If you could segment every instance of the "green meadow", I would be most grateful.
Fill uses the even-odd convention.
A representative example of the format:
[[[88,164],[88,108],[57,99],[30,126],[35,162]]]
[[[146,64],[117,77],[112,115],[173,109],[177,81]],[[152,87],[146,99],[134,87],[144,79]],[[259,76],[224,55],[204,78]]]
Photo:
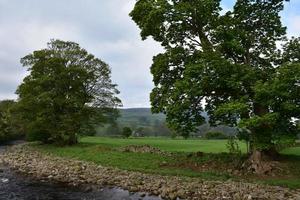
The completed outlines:
[[[229,154],[226,145],[228,140],[209,140],[191,139],[187,140],[181,139],[155,138],[131,138],[127,139],[103,137],[86,137],[81,139],[80,143],[74,146],[60,147],[49,145],[39,145],[33,146],[38,150],[58,156],[82,160],[96,163],[104,166],[117,168],[125,170],[136,171],[147,173],[152,173],[164,175],[196,177],[208,180],[227,180],[229,179],[239,181],[257,182],[267,184],[283,186],[294,188],[300,188],[300,147],[293,147],[282,151],[282,162],[289,170],[290,174],[283,174],[279,176],[271,177],[263,177],[234,175],[228,172],[234,163],[233,157]],[[121,148],[129,145],[148,145],[156,147],[165,152],[172,152],[171,156],[166,154],[147,153],[125,152],[120,151]],[[242,152],[245,153],[246,149],[245,143],[239,141],[239,145]],[[203,152],[203,156],[200,157],[194,156],[193,152]],[[201,168],[202,165],[207,167]]]

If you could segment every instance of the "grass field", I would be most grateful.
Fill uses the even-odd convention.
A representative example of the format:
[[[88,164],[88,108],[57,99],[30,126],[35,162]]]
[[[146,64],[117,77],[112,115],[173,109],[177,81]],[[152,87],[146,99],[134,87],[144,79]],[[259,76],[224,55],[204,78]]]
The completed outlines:
[[[56,147],[49,145],[37,146],[38,150],[46,151],[59,156],[89,161],[106,166],[115,167],[126,170],[139,171],[147,173],[158,173],[164,175],[174,175],[196,177],[213,180],[224,180],[231,179],[252,181],[285,186],[293,188],[300,188],[300,147],[289,148],[282,152],[286,156],[284,162],[292,173],[288,175],[283,174],[276,177],[242,177],[233,175],[226,170],[232,166],[233,161],[231,156],[227,153],[226,140],[186,140],[159,138],[145,138],[127,139],[100,137],[87,137],[81,139],[80,144],[70,147]],[[158,154],[125,152],[117,151],[121,147],[132,145],[142,145],[146,144],[159,148],[164,151],[173,152],[172,156]],[[198,152],[200,151],[205,153],[203,157],[189,157],[190,152]],[[247,146],[240,141],[239,146],[244,153]],[[202,166],[206,166],[204,169]]]
[[[182,139],[175,139],[157,138],[153,137],[147,138],[135,138],[125,139],[119,138],[97,137],[86,137],[81,139],[81,142],[87,144],[94,144],[111,147],[120,147],[130,145],[132,144],[137,145],[142,145],[147,144],[156,147],[160,148],[161,150],[173,152],[194,152],[201,151],[207,153],[216,153],[227,152],[228,150],[226,147],[226,140],[208,140],[192,139],[188,140]],[[239,145],[242,150],[245,151],[246,147],[245,143],[240,142]]]

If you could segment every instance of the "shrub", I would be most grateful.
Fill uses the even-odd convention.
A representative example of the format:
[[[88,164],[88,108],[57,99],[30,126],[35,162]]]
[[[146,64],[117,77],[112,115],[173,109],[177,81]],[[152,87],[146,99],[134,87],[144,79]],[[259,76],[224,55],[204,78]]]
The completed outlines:
[[[227,145],[226,146],[229,151],[230,155],[231,154],[241,155],[241,151],[237,141],[235,138],[236,137],[229,137],[227,143]]]
[[[49,143],[49,138],[51,137],[50,134],[46,134],[45,132],[35,131],[31,131],[27,133],[26,136],[26,140],[29,141],[40,141],[44,143]]]
[[[0,143],[4,143],[10,140],[18,139],[23,137],[23,122],[20,118],[18,114],[15,110],[16,104],[17,103],[12,100],[3,100],[5,101],[0,101]]]
[[[122,133],[123,137],[128,138],[132,135],[132,131],[131,128],[127,127],[125,127],[124,126],[123,131]]]
[[[213,131],[215,132],[207,132],[204,137],[207,139],[226,139],[228,138],[224,133],[220,132]]]

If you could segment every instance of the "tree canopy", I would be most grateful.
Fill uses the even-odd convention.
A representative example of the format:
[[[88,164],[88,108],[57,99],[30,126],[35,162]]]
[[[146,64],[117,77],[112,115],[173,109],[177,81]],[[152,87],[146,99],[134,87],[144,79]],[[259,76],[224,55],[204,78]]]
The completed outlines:
[[[296,136],[296,126],[295,119],[300,119],[300,38],[286,39],[286,28],[281,24],[280,13],[284,8],[284,0],[237,0],[232,10],[224,13],[220,5],[221,0],[138,0],[130,15],[141,30],[142,40],[151,37],[164,47],[165,52],[154,56],[151,70],[155,86],[151,94],[152,111],[166,113],[169,126],[184,135],[189,134],[206,121],[201,115],[202,110],[208,112],[211,124],[225,124],[233,126],[237,126],[247,134],[250,141],[252,150],[267,151],[283,143],[293,142]]]
[[[116,96],[119,92],[111,80],[111,71],[108,65],[104,62],[80,47],[77,43],[58,40],[51,40],[46,49],[35,51],[21,59],[23,66],[28,67],[29,75],[24,79],[22,84],[18,87],[17,92],[19,96],[18,105],[18,109],[22,114],[23,119],[27,121],[25,129],[29,138],[41,140],[45,142],[55,143],[63,145],[76,143],[78,134],[82,133],[90,135],[93,130],[93,125],[115,118],[117,115],[116,107],[121,105],[121,101]]]

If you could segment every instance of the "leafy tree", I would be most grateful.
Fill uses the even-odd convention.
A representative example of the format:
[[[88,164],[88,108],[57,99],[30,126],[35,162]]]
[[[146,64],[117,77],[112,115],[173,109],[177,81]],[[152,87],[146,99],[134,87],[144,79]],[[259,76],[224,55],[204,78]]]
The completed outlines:
[[[170,129],[168,129],[168,127],[166,125],[165,121],[160,121],[160,123],[159,123],[154,126],[154,130],[157,134],[159,136],[171,136],[171,134],[172,134]]]
[[[46,49],[35,51],[21,59],[23,66],[28,67],[29,74],[18,88],[17,93],[19,96],[18,109],[26,123],[26,132],[29,136],[34,135],[33,139],[38,139],[50,143],[55,143],[61,145],[69,145],[77,143],[78,134],[88,130],[89,135],[94,123],[106,122],[110,113],[115,112],[115,108],[121,104],[120,100],[115,96],[119,92],[111,81],[111,71],[108,65],[73,42],[67,42],[59,40],[51,40]]]
[[[205,134],[205,138],[208,139],[226,139],[228,138],[224,133],[220,132],[213,131],[215,132],[209,131],[211,132],[208,132]]]
[[[297,135],[298,139],[300,139],[300,119],[297,123],[298,134]]]
[[[144,127],[140,127],[138,128],[137,128],[135,132],[135,136],[142,137],[146,136],[145,135],[145,130],[144,132],[145,128]]]
[[[201,114],[204,110],[209,113],[211,125],[226,124],[248,130],[250,139],[252,155],[257,155],[253,161],[259,165],[262,155],[275,155],[277,144],[294,142],[296,125],[292,122],[294,118],[300,118],[300,38],[286,39],[286,28],[282,25],[279,13],[284,9],[284,0],[237,0],[232,10],[222,14],[219,0],[138,0],[130,15],[141,30],[142,39],[152,37],[164,47],[165,52],[154,57],[151,69],[155,86],[151,94],[152,111],[156,113],[161,112],[166,113],[168,125],[184,135],[194,132],[205,121]],[[276,45],[280,42],[284,44],[281,49]]]
[[[132,135],[132,131],[130,127],[125,127],[124,126],[123,131],[122,133],[123,137],[128,138]]]
[[[118,124],[119,123],[113,122],[115,123],[111,123],[107,128],[106,131],[106,135],[112,136],[121,135],[122,135],[122,133]]]
[[[145,116],[140,116],[139,118],[138,116],[138,120],[141,124],[145,125],[148,125],[149,123],[149,121],[147,117]]]
[[[19,138],[23,136],[23,124],[18,114],[15,110],[15,108],[16,102],[12,100],[4,100],[0,102],[0,143],[6,142],[6,141]]]

